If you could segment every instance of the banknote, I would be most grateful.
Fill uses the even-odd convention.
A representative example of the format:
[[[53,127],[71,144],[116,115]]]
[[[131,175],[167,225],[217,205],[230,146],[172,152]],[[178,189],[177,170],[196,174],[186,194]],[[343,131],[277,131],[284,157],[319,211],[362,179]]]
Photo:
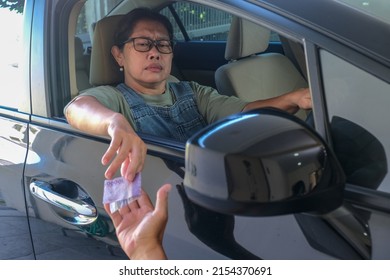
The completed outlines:
[[[126,179],[122,177],[115,178],[111,180],[105,180],[104,182],[103,203],[105,204],[109,203],[111,213],[113,213],[122,207],[126,205],[132,201],[138,198],[141,194],[141,173],[138,173],[135,177],[133,181],[131,182]]]

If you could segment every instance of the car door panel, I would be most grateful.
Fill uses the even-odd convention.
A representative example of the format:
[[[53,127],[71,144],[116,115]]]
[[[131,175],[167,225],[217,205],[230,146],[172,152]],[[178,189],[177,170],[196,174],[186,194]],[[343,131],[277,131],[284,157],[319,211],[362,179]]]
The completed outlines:
[[[126,259],[116,240],[112,224],[102,206],[104,174],[105,169],[100,162],[101,156],[108,146],[107,140],[92,139],[33,124],[31,131],[31,144],[25,172],[26,192],[33,238],[37,259]],[[173,160],[155,142],[150,148],[142,175],[142,186],[154,202],[157,189],[164,183],[171,183],[173,188],[169,196],[169,219],[164,240],[164,246],[170,259],[200,259],[257,258],[278,259],[282,258],[303,259],[330,258],[310,247],[295,220],[293,216],[285,216],[282,229],[279,218],[251,218],[228,216],[212,212],[192,204],[180,190],[183,178],[166,161],[177,162],[176,168],[182,167],[182,161],[178,161],[175,154]],[[73,183],[81,187],[99,213],[97,220],[91,224],[78,224],[61,210],[47,202],[36,197],[31,191],[31,183],[35,180],[50,184],[59,179],[66,180],[68,188],[72,189]],[[284,251],[285,246],[297,246],[296,251]],[[308,249],[299,251],[298,248],[303,246]],[[283,231],[288,228],[288,232]]]
[[[0,176],[1,180],[0,187],[0,242],[1,246],[0,255],[0,259],[34,259],[34,254],[31,241],[24,197],[23,183],[22,183],[24,163],[26,157],[28,138],[27,139],[28,123],[24,118],[27,116],[15,113],[15,115],[22,117],[21,119],[15,118],[8,115],[0,115],[0,129],[1,133],[0,142]]]
[[[37,259],[118,259],[118,256],[111,255],[104,242],[99,241],[99,238],[103,238],[112,230],[106,222],[107,218],[98,216],[93,222],[82,222],[71,210],[67,211],[66,207],[70,207],[69,203],[62,208],[57,205],[53,205],[49,200],[44,200],[36,195],[37,191],[33,184],[46,183],[53,192],[58,192],[55,182],[64,181],[65,183],[60,192],[62,196],[70,200],[77,199],[80,191],[74,188],[75,183],[84,191],[81,195],[91,204],[98,208],[96,199],[102,200],[102,185],[103,181],[99,181],[102,169],[100,163],[99,154],[104,144],[98,143],[91,145],[85,140],[79,137],[72,137],[68,134],[34,124],[30,139],[32,139],[29,149],[28,159],[33,156],[39,157],[39,162],[26,163],[25,176],[25,187],[30,216],[31,230]],[[100,202],[100,212],[102,207]]]
[[[31,128],[31,145],[26,167],[26,191],[33,237],[37,259],[119,259],[126,258],[117,243],[111,222],[103,210],[102,199],[104,175],[105,168],[100,164],[101,156],[108,146],[107,141],[89,138],[39,126],[34,124]],[[142,185],[154,202],[157,189],[164,183],[172,184],[173,188],[169,196],[169,220],[164,240],[164,244],[170,259],[215,259],[234,258],[299,259],[327,259],[332,258],[328,251],[322,252],[310,244],[296,219],[293,215],[266,218],[229,216],[214,213],[191,204],[180,191],[182,180],[182,164],[177,155],[173,155],[174,160],[155,142],[150,149],[142,175]],[[73,223],[62,216],[60,211],[48,203],[39,199],[31,193],[30,185],[33,179],[50,183],[60,178],[66,179],[70,187],[74,182],[84,190],[99,212],[99,218],[93,226]],[[176,161],[177,170],[167,163]],[[184,250],[177,250],[178,246]]]
[[[103,207],[102,201],[105,167],[101,165],[101,158],[108,145],[108,140],[91,139],[33,124],[32,140],[28,160],[34,156],[40,160],[26,165],[25,176],[25,186],[32,227],[32,233],[37,259],[127,259],[117,243],[113,226]],[[180,185],[182,181],[181,177],[167,167],[166,163],[161,157],[161,148],[149,151],[160,156],[147,155],[144,172],[141,173],[143,189],[151,196],[152,201],[155,201],[155,195],[158,188],[165,183],[171,183],[174,187],[169,199],[170,219],[166,231],[167,252],[172,252],[172,258],[194,258],[194,252],[198,252],[197,256],[201,257],[219,259],[221,256],[197,240],[187,229],[182,202],[178,196],[175,186]],[[63,182],[61,195],[71,199],[75,200],[75,185],[79,186],[79,197],[81,191],[85,201],[97,208],[97,219],[85,223],[79,218],[73,216],[74,212],[65,210],[42,199],[35,195],[31,187],[34,182],[43,182],[49,184],[55,192],[59,181]],[[189,249],[175,253],[177,246]]]

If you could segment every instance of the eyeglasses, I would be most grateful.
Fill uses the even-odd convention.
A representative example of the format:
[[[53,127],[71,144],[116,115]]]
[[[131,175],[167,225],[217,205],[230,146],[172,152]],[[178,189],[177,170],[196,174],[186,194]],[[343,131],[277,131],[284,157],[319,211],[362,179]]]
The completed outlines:
[[[134,38],[130,38],[123,42],[122,45],[125,45],[126,43],[133,42],[134,49],[139,52],[147,52],[151,50],[154,45],[160,53],[165,54],[169,54],[173,52],[173,41],[164,39],[158,40],[153,40],[149,38],[145,37],[136,37]]]

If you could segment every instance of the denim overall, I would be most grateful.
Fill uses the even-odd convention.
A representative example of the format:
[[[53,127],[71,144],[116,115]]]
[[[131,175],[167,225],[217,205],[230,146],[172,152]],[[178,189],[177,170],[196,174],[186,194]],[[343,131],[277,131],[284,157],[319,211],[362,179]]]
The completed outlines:
[[[169,86],[174,95],[174,101],[172,106],[167,106],[163,107],[150,105],[145,102],[137,93],[123,83],[119,84],[117,87],[123,94],[130,108],[135,125],[135,130],[138,132],[146,133],[163,137],[172,138],[181,141],[185,141],[196,132],[206,126],[207,124],[203,117],[199,112],[194,96],[193,91],[188,82],[182,82],[178,83],[170,83]]]

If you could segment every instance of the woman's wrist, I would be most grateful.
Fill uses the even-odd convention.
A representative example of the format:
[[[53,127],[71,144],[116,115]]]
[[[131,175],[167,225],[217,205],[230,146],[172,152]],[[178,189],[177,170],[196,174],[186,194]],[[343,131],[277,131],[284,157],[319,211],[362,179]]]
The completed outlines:
[[[124,131],[125,131],[136,134],[135,133],[135,132],[130,125],[126,119],[122,114],[116,112],[107,118],[106,129],[107,134],[109,135],[118,128],[119,128]]]

